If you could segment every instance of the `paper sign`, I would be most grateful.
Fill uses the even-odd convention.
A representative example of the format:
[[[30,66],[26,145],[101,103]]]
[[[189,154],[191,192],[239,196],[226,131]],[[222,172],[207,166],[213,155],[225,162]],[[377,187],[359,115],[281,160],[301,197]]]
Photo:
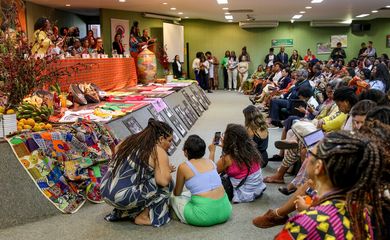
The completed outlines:
[[[167,106],[164,101],[160,98],[157,98],[156,101],[153,101],[152,104],[155,109],[158,113],[165,109],[166,107],[167,109]]]

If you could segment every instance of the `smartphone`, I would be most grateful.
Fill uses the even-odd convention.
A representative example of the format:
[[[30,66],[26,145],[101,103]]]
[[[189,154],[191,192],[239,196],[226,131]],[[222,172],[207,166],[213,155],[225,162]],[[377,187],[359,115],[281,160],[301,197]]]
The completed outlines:
[[[216,145],[219,145],[220,144],[221,136],[221,132],[215,132],[214,139],[214,143],[212,144]]]
[[[313,189],[310,187],[308,187],[305,192],[306,194],[312,198],[317,194],[317,191]]]

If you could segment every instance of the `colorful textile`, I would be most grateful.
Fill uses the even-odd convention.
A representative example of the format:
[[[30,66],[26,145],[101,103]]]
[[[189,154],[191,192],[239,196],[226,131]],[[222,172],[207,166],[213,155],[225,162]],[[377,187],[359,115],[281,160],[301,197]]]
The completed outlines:
[[[139,180],[137,177],[138,170],[133,161],[126,159],[117,170],[114,174],[113,166],[110,166],[101,183],[101,191],[104,201],[115,208],[115,212],[121,218],[129,217],[134,218],[137,216],[146,208],[150,209],[149,215],[151,220],[151,224],[156,227],[162,226],[170,221],[168,201],[173,189],[173,183],[171,182],[168,186],[163,188],[158,186],[154,177],[154,170],[150,167],[146,169],[143,175]]]
[[[311,239],[315,240],[326,239],[342,240],[349,239],[355,239],[352,230],[352,224],[347,211],[345,201],[338,199],[331,199],[323,202],[316,206],[304,211],[289,219],[283,229],[275,238],[276,240],[303,239]],[[368,214],[365,215],[367,219],[365,228],[369,236],[368,240],[373,238],[373,233]]]
[[[72,125],[65,125],[51,132],[32,132],[22,133],[13,137],[8,140],[17,157],[39,189],[52,204],[63,213],[75,213],[84,203],[88,199],[94,202],[102,202],[99,186],[103,175],[107,170],[107,162],[112,156],[111,148],[114,144],[114,140],[103,126],[97,123],[84,121],[80,121]]]

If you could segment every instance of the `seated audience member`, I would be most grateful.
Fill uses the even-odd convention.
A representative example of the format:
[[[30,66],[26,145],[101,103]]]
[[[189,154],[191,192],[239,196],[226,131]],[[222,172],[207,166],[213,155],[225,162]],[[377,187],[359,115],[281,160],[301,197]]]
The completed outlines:
[[[113,212],[104,218],[108,221],[117,221],[125,219],[134,219],[136,225],[151,225],[157,227],[164,225],[170,221],[168,202],[173,188],[171,173],[175,169],[169,162],[167,152],[172,142],[172,136],[173,130],[168,124],[151,119],[149,119],[147,127],[142,131],[136,134],[130,136],[119,145],[106,173],[102,180],[101,187],[101,193],[106,203],[114,207]]]
[[[360,57],[364,57],[364,55],[362,55],[366,50],[367,49],[366,44],[367,43],[363,42],[361,44],[361,49],[360,47],[357,57],[358,55],[358,59]]]
[[[175,79],[183,78],[182,77],[182,65],[180,61],[179,55],[175,55],[174,61],[172,63],[173,74]]]
[[[299,55],[297,50],[293,50],[292,54],[289,59],[289,65],[291,66],[295,65],[296,66],[302,59],[303,58]],[[296,69],[294,66],[294,70]]]
[[[235,124],[229,124],[226,129],[222,143],[223,156],[217,161],[217,169],[218,173],[224,172],[228,175],[233,187],[233,203],[250,202],[261,196],[266,187],[263,180],[260,164],[261,164],[261,155],[257,150],[254,142],[249,136],[245,127]],[[216,145],[212,144],[209,147],[210,155],[210,159],[214,160]]]
[[[306,205],[304,196],[297,198],[295,206],[301,212],[289,219],[282,231],[274,239],[296,239],[300,237],[319,236],[327,236],[334,239],[342,239],[346,238],[357,239],[373,239],[373,227],[370,220],[370,215],[381,224],[384,216],[379,209],[384,205],[379,193],[381,182],[377,180],[385,171],[382,167],[387,158],[379,146],[369,139],[366,135],[342,131],[330,134],[308,153],[308,161],[307,170],[309,178],[313,180],[317,194],[313,197],[314,201],[310,206]],[[368,207],[370,203],[376,207],[369,213],[372,208]]]
[[[377,89],[385,93],[386,92],[389,90],[390,86],[390,75],[389,70],[385,64],[380,63],[376,65],[372,68],[371,75],[372,79],[369,83],[371,88],[373,89]]]
[[[82,42],[82,47],[83,49],[82,54],[88,54],[92,52],[92,45],[91,47],[90,42],[86,37]]]
[[[309,187],[315,188],[312,180],[309,180],[301,185],[297,186],[298,188],[294,195],[287,200],[281,207],[274,210],[270,209],[263,215],[256,217],[253,222],[257,227],[263,228],[267,228],[279,225],[283,225],[288,219],[288,214],[296,210],[295,203],[298,197],[306,195],[306,189]],[[377,140],[378,138],[374,136],[379,136],[379,139],[386,139],[385,141],[380,141],[381,144],[386,143],[388,146],[384,149],[390,149],[390,146],[386,138],[390,137],[390,127],[387,125],[390,125],[390,108],[387,106],[379,106],[381,107],[376,107],[367,113],[366,120],[363,127],[359,130],[364,133],[370,132],[366,135]],[[308,160],[307,157],[301,166],[300,172],[303,170],[306,179],[306,167]],[[390,218],[387,217],[387,223],[390,223]],[[390,158],[386,161],[390,164]],[[387,179],[387,183],[389,183],[389,179]],[[387,211],[388,213],[390,208],[389,207]],[[385,214],[384,216],[390,216]]]
[[[115,36],[114,41],[112,44],[112,48],[114,52],[115,50],[117,54],[124,54],[125,50],[123,46],[121,41],[122,37],[121,34],[117,33]]]
[[[360,55],[360,57],[365,57],[369,58],[371,57],[376,58],[377,56],[376,50],[373,46],[373,42],[372,41],[368,41],[368,45],[366,49],[363,54]]]
[[[80,57],[83,52],[84,52],[84,48],[81,45],[81,43],[79,39],[75,39],[74,41],[74,45],[69,47],[68,50],[69,53],[73,56],[75,56]]]
[[[266,122],[263,115],[257,107],[251,105],[242,110],[245,118],[245,126],[249,135],[253,140],[256,144],[257,148],[260,153],[262,158],[261,163],[261,168],[267,167],[268,159],[268,155],[267,151],[269,138],[269,134]]]
[[[316,59],[315,55],[313,54],[312,53],[310,49],[311,48],[307,49],[307,53],[304,57],[304,61],[309,62],[310,62],[315,59]]]
[[[335,131],[342,129],[345,130],[352,130],[352,119],[348,115],[353,106],[358,102],[357,96],[356,95],[354,89],[347,87],[341,87],[336,89],[334,93],[333,98],[338,107],[340,112],[336,114],[326,117],[318,121],[317,127],[320,128],[326,132]]]
[[[103,46],[103,42],[102,38],[98,37],[97,39],[96,37],[96,41],[95,52],[99,54],[105,54]]]
[[[184,154],[188,160],[178,166],[176,185],[174,190],[174,194],[171,198],[172,207],[181,222],[191,225],[200,226],[210,226],[226,222],[230,218],[232,211],[232,206],[226,194],[219,175],[216,168],[216,164],[211,160],[203,158],[206,148],[205,142],[198,135],[192,135],[185,141],[183,149]],[[184,184],[190,193],[183,192]]]
[[[303,69],[299,69],[297,72],[297,79],[294,87],[292,87],[290,91],[286,94],[282,95],[280,99],[271,99],[270,106],[270,117],[271,123],[270,128],[281,127],[282,127],[281,121],[280,114],[281,109],[284,108],[288,109],[289,108],[291,104],[291,100],[298,99],[298,93],[299,89],[306,87],[310,87],[310,84],[307,78],[308,78],[308,74],[307,70]]]
[[[364,100],[360,101],[352,108],[350,113],[352,117],[352,129],[353,131],[357,131],[364,125],[366,118],[366,116],[370,110],[371,110],[377,106],[377,103],[371,100]]]

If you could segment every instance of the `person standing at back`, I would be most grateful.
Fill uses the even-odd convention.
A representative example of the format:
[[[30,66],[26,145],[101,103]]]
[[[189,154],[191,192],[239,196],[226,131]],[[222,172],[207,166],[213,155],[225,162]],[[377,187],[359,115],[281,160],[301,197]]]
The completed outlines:
[[[342,60],[344,60],[346,58],[346,54],[343,48],[342,49],[342,44],[343,43],[339,42],[336,44],[336,48],[333,49],[330,56],[333,61],[336,62],[341,59]]]
[[[231,51],[231,53],[228,62],[228,77],[229,77],[228,81],[229,91],[231,91],[233,86],[233,90],[237,91],[237,76],[238,72],[237,67],[238,69],[238,63],[235,51]]]
[[[219,83],[218,74],[218,67],[219,63],[218,59],[214,56],[212,54],[210,51],[205,52],[206,58],[209,63],[209,84],[209,89],[212,90],[217,90],[218,88]]]
[[[264,61],[266,65],[266,67],[272,67],[277,60],[277,58],[275,54],[274,53],[274,48],[271,47],[269,50],[269,52],[266,56]]]
[[[228,74],[228,63],[230,56],[230,52],[228,49],[225,53],[225,55],[222,60],[221,65],[223,69],[221,70],[223,70],[224,82],[224,90],[227,90],[229,85],[228,84],[229,79]]]
[[[182,65],[180,61],[179,55],[175,55],[174,61],[172,62],[172,66],[173,74],[175,79],[179,79],[182,78]]]
[[[277,61],[283,64],[283,67],[286,67],[287,66],[289,62],[287,61],[289,60],[288,55],[289,54],[285,53],[285,48],[286,47],[282,46],[280,47],[280,51],[277,55]]]

